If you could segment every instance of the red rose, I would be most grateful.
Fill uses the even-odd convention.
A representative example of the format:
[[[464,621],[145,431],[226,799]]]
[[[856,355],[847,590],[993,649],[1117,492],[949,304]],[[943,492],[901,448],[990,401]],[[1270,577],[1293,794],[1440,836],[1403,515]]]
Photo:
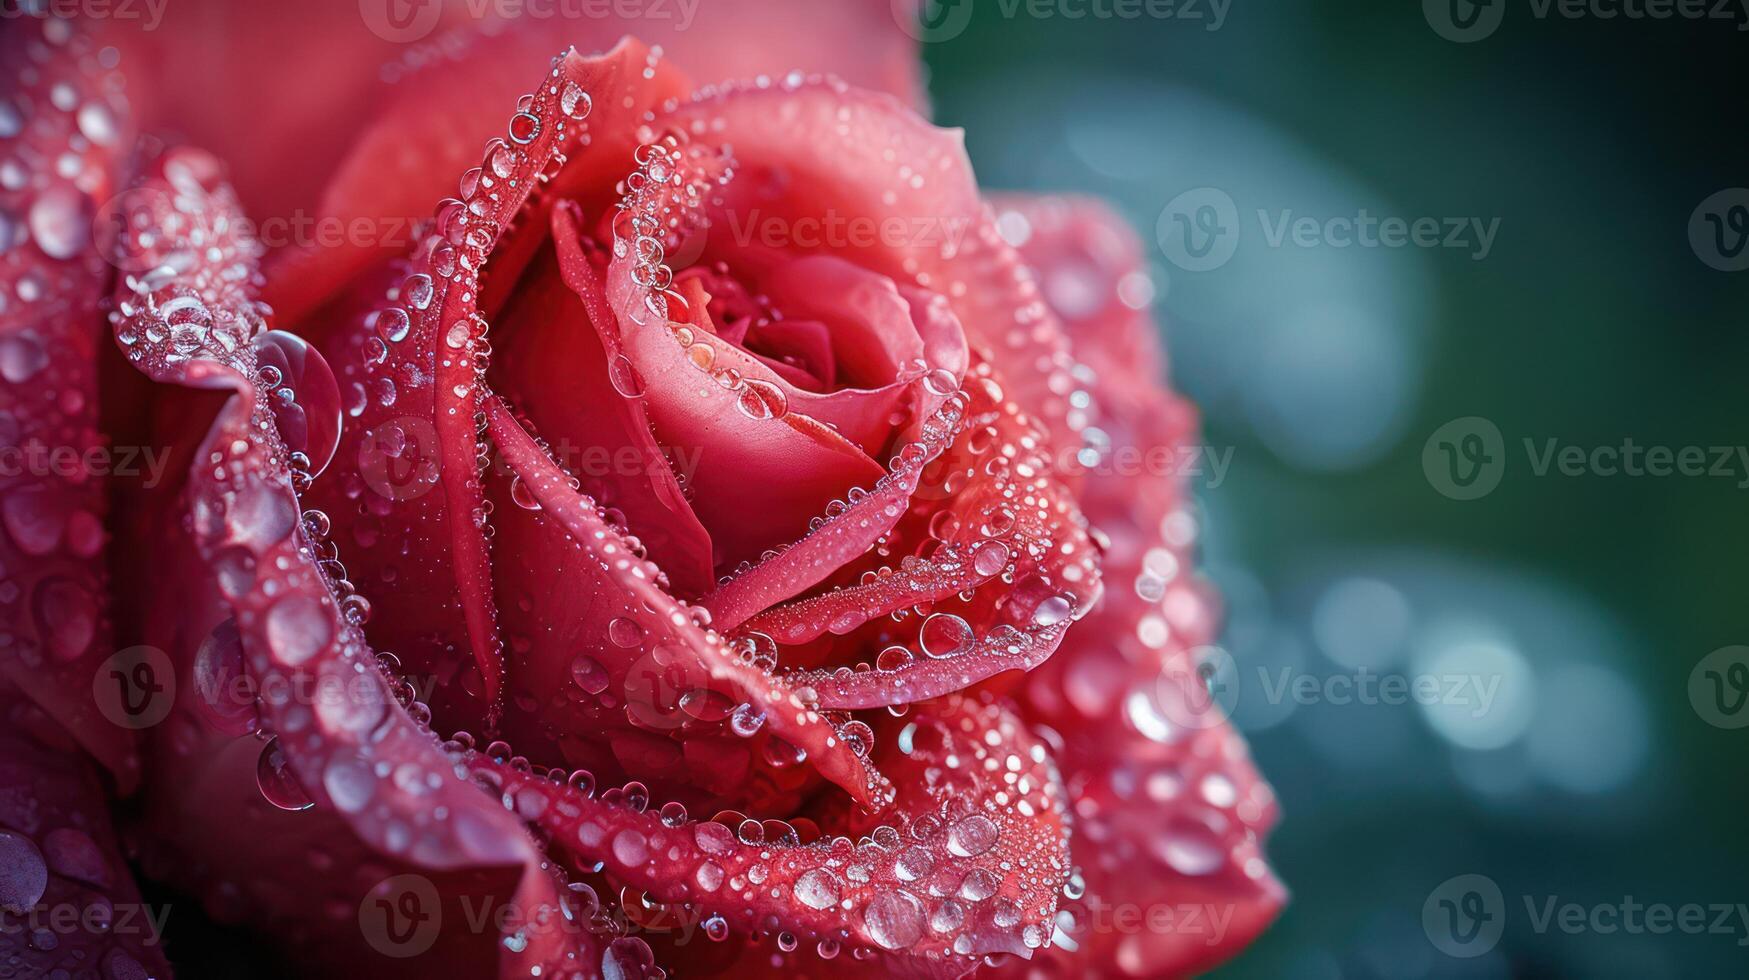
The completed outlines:
[[[264,7],[232,23],[180,9],[155,33],[110,23],[97,40],[59,20],[10,24],[0,116],[0,420],[13,460],[0,491],[4,688],[17,760],[0,768],[0,903],[23,910],[65,893],[138,903],[103,806],[106,770],[146,876],[202,901],[210,917],[257,933],[299,974],[620,977],[673,973],[1170,975],[1209,967],[1261,932],[1285,900],[1260,851],[1277,807],[1210,695],[1193,652],[1214,639],[1213,598],[1193,573],[1195,525],[1176,482],[1109,463],[1121,452],[1193,440],[1194,413],[1162,389],[1137,245],[1105,211],[1077,201],[983,201],[957,136],[918,117],[911,51],[885,3],[706,3],[688,26],[630,25],[665,54],[598,18],[471,24],[455,9]],[[114,976],[169,974],[155,933],[111,930],[48,946],[8,931],[0,946],[42,971],[104,960]],[[133,133],[193,133],[210,151]]]

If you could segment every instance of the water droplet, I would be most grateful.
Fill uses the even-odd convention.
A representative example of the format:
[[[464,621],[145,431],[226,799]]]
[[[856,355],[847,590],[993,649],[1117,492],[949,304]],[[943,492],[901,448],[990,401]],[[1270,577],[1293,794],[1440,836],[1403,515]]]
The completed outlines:
[[[998,831],[994,821],[982,814],[972,814],[962,819],[951,827],[948,834],[949,851],[959,857],[973,857],[987,852],[996,843]]]
[[[0,831],[0,909],[17,912],[34,908],[42,899],[48,884],[48,868],[34,841],[24,835],[7,831]]]
[[[411,321],[406,311],[398,307],[391,307],[380,311],[376,316],[375,327],[381,337],[390,342],[400,342],[410,334]]]
[[[627,617],[617,617],[608,623],[608,636],[611,642],[620,647],[630,649],[639,646],[643,639],[644,631],[637,623]]]
[[[971,647],[974,636],[971,626],[961,617],[947,613],[936,613],[925,620],[920,633],[920,643],[925,653],[933,658],[949,658],[965,652]]]
[[[308,809],[314,805],[308,794],[298,782],[285,757],[279,739],[275,737],[265,745],[258,759],[256,773],[258,786],[262,795],[269,803],[282,810],[297,811]]]
[[[648,842],[644,835],[635,830],[627,829],[619,832],[612,841],[612,851],[616,860],[627,866],[638,867],[645,863],[649,858]]]
[[[787,396],[776,386],[767,382],[756,380],[749,380],[744,385],[737,400],[737,408],[747,417],[757,420],[780,418],[787,414]]]
[[[921,938],[923,926],[923,911],[918,899],[904,891],[892,891],[878,895],[865,907],[863,915],[864,925],[871,939],[885,949],[894,950],[909,948]]]
[[[998,575],[1007,565],[1011,556],[1007,545],[999,541],[988,541],[980,544],[973,550],[972,561],[973,569],[978,575],[988,577]]]
[[[798,877],[794,887],[795,896],[804,904],[814,909],[823,910],[831,907],[839,901],[840,893],[840,883],[830,871],[822,868],[815,868]]]
[[[730,930],[727,920],[719,914],[712,914],[703,922],[703,927],[708,938],[719,943],[728,937]]]
[[[915,881],[927,875],[933,867],[934,859],[928,848],[918,845],[913,845],[901,853],[895,862],[894,869],[896,877],[904,881]]]
[[[27,220],[33,237],[43,252],[52,258],[64,260],[74,258],[89,239],[90,220],[89,199],[69,185],[56,185],[42,192],[31,207]]]
[[[996,892],[998,883],[993,873],[983,868],[976,868],[960,883],[959,895],[969,901],[979,902],[989,898]]]
[[[581,689],[590,694],[599,694],[608,687],[610,680],[608,673],[598,661],[586,655],[580,655],[571,664],[571,676]]]
[[[1054,626],[1070,618],[1074,608],[1072,603],[1065,596],[1057,595],[1046,599],[1035,609],[1032,619],[1034,625],[1042,627]]]
[[[268,642],[275,656],[284,663],[295,666],[304,663],[325,647],[332,638],[332,628],[328,612],[316,599],[306,596],[291,596],[280,601],[270,609],[266,621],[266,631]]]
[[[581,121],[589,115],[592,109],[592,96],[574,81],[568,81],[560,94],[560,108],[571,119]]]

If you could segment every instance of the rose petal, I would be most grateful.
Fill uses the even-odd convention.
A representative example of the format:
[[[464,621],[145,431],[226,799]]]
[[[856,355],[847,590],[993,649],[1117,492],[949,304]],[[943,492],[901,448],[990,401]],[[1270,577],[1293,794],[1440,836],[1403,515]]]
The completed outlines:
[[[439,209],[436,232],[423,241],[386,305],[356,323],[336,356],[356,411],[341,448],[342,463],[352,468],[351,478],[317,484],[317,496],[329,509],[357,567],[384,581],[382,636],[415,669],[450,681],[459,669],[449,646],[466,636],[477,681],[462,673],[486,703],[461,717],[493,717],[500,709],[501,651],[486,540],[485,502],[478,474],[478,383],[487,359],[486,280],[513,282],[539,237],[512,233],[521,220],[540,228],[544,218],[523,214],[524,205],[574,149],[586,125],[575,118],[589,95],[606,104],[658,94],[663,84],[642,79],[649,53],[629,40],[602,58],[586,59],[572,52],[557,60],[506,125],[506,136],[489,142],[481,167],[463,176],[464,200],[447,201]],[[603,143],[587,143],[583,159],[608,151]],[[466,709],[454,693],[446,693],[447,703]]]
[[[729,86],[703,92],[664,119],[671,124],[708,133],[711,140],[733,147],[738,170],[706,211],[716,252],[729,252],[750,229],[781,229],[798,239],[806,232],[821,239],[816,253],[842,257],[901,282],[943,294],[975,347],[982,347],[1014,399],[1034,416],[1059,448],[1079,448],[1085,420],[1071,402],[1082,391],[1058,320],[1044,302],[1013,248],[1001,238],[979,195],[960,131],[935,128],[892,98],[831,83],[793,78],[778,86]]]
[[[311,137],[327,148],[338,131],[349,138],[332,146],[347,151],[337,167],[316,169],[332,175],[317,207],[305,191],[298,203],[341,228],[362,217],[380,225],[425,213],[429,201],[444,193],[446,176],[472,164],[472,150],[498,127],[502,106],[523,91],[524,68],[571,44],[586,52],[605,51],[625,34],[662,49],[695,80],[712,82],[789,72],[828,72],[872,89],[891,92],[920,107],[924,99],[914,40],[901,30],[892,0],[863,0],[824,7],[813,0],[708,0],[693,7],[673,6],[674,22],[659,17],[513,18],[483,31],[468,27],[432,37],[445,43],[419,46],[417,54],[382,70],[399,81],[381,96],[362,129],[354,105],[372,102],[347,73],[349,96],[335,95],[312,104],[326,110],[344,106],[346,118]],[[278,258],[269,298],[290,324],[299,325],[307,313],[372,261],[372,241],[298,249]],[[274,26],[249,36],[266,46],[322,35],[305,27]],[[242,85],[237,102],[254,110],[263,95]],[[158,60],[182,65],[192,54],[176,46]],[[616,119],[621,111],[611,100],[596,98],[596,111]],[[630,133],[638,119],[629,124],[595,127],[600,134]],[[211,97],[201,94],[181,101],[183,108],[201,105]],[[372,71],[389,57],[369,56]],[[690,85],[668,95],[685,95]]]
[[[125,266],[152,270],[122,284],[116,334],[134,365],[158,381],[232,392],[204,443],[186,492],[193,545],[214,570],[243,644],[247,673],[260,683],[259,718],[274,734],[299,791],[377,853],[430,871],[516,873],[533,909],[553,896],[532,841],[458,775],[433,738],[398,702],[357,626],[341,613],[353,597],[339,596],[315,559],[327,547],[312,517],[301,520],[287,451],[255,386],[256,350],[247,341],[265,325],[249,291],[257,249],[214,160],[196,151],[181,150],[152,163],[140,188],[150,200],[176,200],[176,218],[162,214],[148,240],[129,235],[118,244]],[[542,968],[574,965],[595,955],[588,943],[572,937],[529,945]],[[499,962],[508,975],[526,975],[531,967],[508,945]],[[306,699],[299,692],[345,692],[345,696]]]
[[[1272,921],[1287,899],[1261,852],[1262,839],[1278,815],[1276,799],[1249,761],[1247,749],[1207,690],[1192,651],[1214,640],[1217,621],[1209,588],[1193,580],[1195,528],[1181,481],[1163,477],[1130,478],[1096,468],[1086,479],[1084,501],[1089,518],[1110,540],[1104,568],[1114,586],[1048,663],[1027,678],[1027,714],[1064,733],[1063,765],[1079,820],[1074,851],[1086,877],[1087,897],[1070,934],[1080,948],[1079,958],[1063,962],[1078,975],[1132,976],[1193,973],[1208,968],[1244,946]],[[1137,292],[1144,265],[1133,234],[1104,208],[1085,202],[1009,199],[998,203],[1030,228],[1025,254],[1072,329],[1077,353],[1100,377],[1100,428],[1110,435],[1112,448],[1175,448],[1196,438],[1194,412],[1160,385],[1156,333]],[[1153,931],[1128,935],[1093,929],[1091,912],[1121,903],[1144,908],[1160,903],[1208,905],[1232,918],[1223,937]]]
[[[923,536],[929,556],[911,566],[920,576],[954,575],[939,566],[950,561],[981,583],[1001,574],[1001,588],[977,590],[972,582],[965,597],[935,602],[930,616],[921,620],[905,657],[867,669],[814,671],[791,675],[792,682],[813,687],[825,708],[852,709],[913,702],[959,690],[1007,670],[1031,670],[1050,656],[1072,622],[1099,601],[1101,576],[1097,553],[1070,491],[1059,478],[1044,437],[1005,395],[987,365],[975,362],[970,384],[958,398],[969,406],[962,434],[925,475],[925,486],[912,498],[906,524],[897,538],[904,543]],[[846,633],[858,626],[854,609],[844,609],[833,631]],[[951,631],[950,643],[931,639],[931,626]],[[779,623],[781,612],[766,614]]]
[[[785,393],[770,382],[768,369],[709,333],[669,323],[665,312],[653,313],[651,303],[666,302],[637,280],[662,269],[657,240],[636,227],[662,228],[670,217],[685,218],[684,205],[672,201],[668,183],[648,177],[649,168],[674,166],[665,155],[637,176],[652,190],[632,193],[614,223],[615,257],[608,272],[608,298],[618,317],[619,341],[646,384],[648,410],[661,439],[696,458],[690,478],[694,508],[710,533],[718,568],[733,568],[806,533],[809,520],[822,512],[833,499],[881,478],[881,468],[850,440],[813,417],[792,408]],[[739,366],[733,374],[716,364],[719,353]]]
[[[468,763],[500,785],[507,800],[531,794],[545,800],[532,820],[584,865],[603,864],[609,877],[645,891],[657,903],[684,903],[745,936],[775,932],[889,955],[901,974],[915,961],[941,965],[948,976],[994,952],[1026,957],[1047,942],[1067,868],[1061,789],[1048,754],[1014,717],[995,704],[957,696],[918,712],[898,739],[888,742],[880,760],[903,774],[897,808],[876,817],[822,816],[825,824],[865,835],[858,841],[836,836],[812,843],[768,837],[756,820],[735,830],[721,822],[687,823],[682,813],[653,814],[606,797],[597,799],[474,756]]]
[[[0,154],[24,180],[0,182],[0,351],[0,443],[21,455],[0,479],[0,617],[7,625],[0,640],[0,672],[45,707],[130,790],[139,777],[135,732],[101,717],[92,696],[93,683],[114,648],[105,594],[108,584],[104,566],[107,448],[98,430],[98,350],[105,332],[98,306],[112,272],[96,246],[92,217],[116,191],[116,155],[132,140],[118,75],[97,67],[93,42],[62,19],[24,17],[0,36],[0,109],[10,120],[0,138]]]
[[[170,977],[170,971],[155,927],[163,910],[144,908],[111,826],[104,783],[72,739],[30,699],[0,678],[0,880],[0,911],[10,922],[0,933],[0,957],[17,976],[83,975],[100,967],[111,977]]]
[[[600,515],[595,502],[574,492],[566,476],[547,458],[499,400],[489,406],[489,432],[501,453],[545,513],[558,522],[601,570],[589,593],[602,603],[590,619],[606,636],[594,638],[595,649],[602,651],[600,666],[616,681],[630,669],[637,654],[649,654],[660,667],[671,667],[680,675],[671,681],[677,691],[726,689],[764,714],[771,731],[806,752],[814,767],[864,805],[879,807],[891,792],[885,780],[851,752],[826,721],[789,690],[759,670],[741,662],[714,635],[699,628],[678,602],[662,591]],[[667,705],[646,705],[646,710],[661,711]],[[626,639],[613,637],[617,627]]]
[[[563,204],[553,210],[552,225],[556,261],[527,276],[502,316],[490,377],[497,388],[510,394],[539,430],[563,440],[556,455],[583,471],[583,489],[605,506],[618,509],[665,573],[676,595],[693,597],[708,591],[713,581],[710,537],[701,526],[651,430],[643,396],[645,383],[622,353],[616,329],[603,330],[594,323],[611,317],[600,283],[600,274],[584,251],[578,209]]]

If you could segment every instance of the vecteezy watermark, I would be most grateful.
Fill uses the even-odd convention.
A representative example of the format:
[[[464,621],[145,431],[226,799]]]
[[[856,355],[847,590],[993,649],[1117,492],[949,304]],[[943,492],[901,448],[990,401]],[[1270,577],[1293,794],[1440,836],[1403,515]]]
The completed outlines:
[[[678,31],[688,30],[693,24],[702,0],[465,0],[458,8],[474,21],[519,19],[614,22],[622,26],[634,22],[650,22]],[[442,0],[359,0],[359,11],[364,24],[377,36],[393,43],[413,43],[429,37],[443,20],[445,4]]]
[[[1133,903],[1110,903],[1091,895],[1085,899],[1087,929],[1095,934],[1137,935],[1143,933],[1174,936],[1212,946],[1219,945],[1226,937],[1237,906],[1232,903],[1159,903],[1144,905]]]
[[[949,254],[957,252],[971,225],[970,216],[892,216],[846,215],[830,209],[823,215],[794,216],[765,213],[756,208],[744,214],[730,212],[726,224],[735,244],[742,248],[758,246],[772,249],[827,250],[863,249],[881,247],[892,249],[925,249]]]
[[[1450,878],[1434,889],[1423,904],[1422,922],[1425,933],[1435,947],[1450,956],[1464,958],[1479,956],[1493,949],[1503,933],[1505,924],[1505,900],[1497,884],[1490,878],[1477,874],[1466,874]]]
[[[1380,216],[1363,207],[1352,214],[1320,215],[1297,214],[1292,208],[1274,209],[1260,208],[1252,210],[1263,245],[1269,249],[1296,248],[1368,249],[1437,248],[1464,250],[1474,262],[1485,260],[1491,252],[1502,220],[1498,217],[1460,216]],[[1167,259],[1184,271],[1203,272],[1220,268],[1232,258],[1241,242],[1245,216],[1231,196],[1217,187],[1199,187],[1180,193],[1163,208],[1156,223],[1156,237]]]
[[[387,421],[365,432],[358,450],[358,469],[366,485],[384,498],[396,501],[416,499],[431,491],[443,479],[441,444],[434,424],[422,416],[405,416]],[[698,471],[703,447],[659,447],[654,454],[638,447],[575,443],[563,437],[548,444],[548,453],[559,466],[582,481],[586,492],[593,492],[591,484],[612,477],[650,477],[669,471],[684,484]],[[507,480],[515,475],[508,462],[496,454],[488,460],[488,469]]]
[[[111,935],[135,937],[141,945],[154,946],[160,941],[172,906],[131,902],[112,902],[100,897],[83,904],[73,902],[39,903],[24,907],[0,905],[0,935],[23,936],[38,949],[53,949],[50,943],[64,936],[84,935],[99,936]],[[80,846],[89,846],[88,840]]]
[[[384,878],[366,892],[358,905],[357,922],[368,945],[385,956],[401,959],[417,956],[430,950],[445,927],[473,935],[498,935],[506,948],[518,952],[539,935],[623,936],[642,932],[664,932],[672,944],[684,946],[692,942],[702,928],[710,935],[712,915],[677,904],[646,910],[633,920],[618,901],[601,903],[590,891],[562,893],[559,900],[567,910],[557,915],[550,906],[527,907],[495,895],[459,894],[446,904],[433,882],[423,875],[410,873]],[[635,831],[622,831],[615,846],[636,847],[642,839]],[[618,841],[627,834],[638,839],[619,846]]]
[[[1293,703],[1303,706],[1315,704],[1378,706],[1396,706],[1410,704],[1468,707],[1473,718],[1485,717],[1493,706],[1502,678],[1499,674],[1463,673],[1381,673],[1362,667],[1354,671],[1317,675],[1283,667],[1273,672],[1259,665],[1257,672],[1261,692],[1269,704]]]
[[[1698,662],[1689,675],[1687,689],[1691,705],[1699,717],[1707,723],[1722,729],[1736,729],[1749,726],[1749,646],[1727,646],[1712,652]]]
[[[169,447],[47,445],[33,439],[24,444],[0,446],[0,477],[53,477],[73,481],[82,481],[88,478],[112,477],[127,480],[142,478],[141,487],[151,490],[160,484],[170,457]]]
[[[1588,445],[1565,443],[1555,437],[1524,438],[1521,443],[1530,474],[1536,477],[1727,478],[1739,489],[1749,489],[1749,445],[1642,445],[1629,436],[1614,444]],[[1423,446],[1422,467],[1428,482],[1443,495],[1456,500],[1472,500],[1488,495],[1499,485],[1507,469],[1508,448],[1498,427],[1486,418],[1472,416],[1452,420],[1434,431]]]
[[[1166,21],[1192,24],[1206,32],[1218,31],[1226,21],[1233,0],[977,0],[1006,20],[1022,18],[1045,21]],[[891,0],[892,14],[902,30],[916,40],[926,43],[949,41],[961,35],[970,23],[976,5],[975,0]]]
[[[1438,706],[1467,709],[1471,718],[1482,718],[1494,708],[1504,676],[1496,673],[1454,672],[1383,673],[1367,668],[1318,674],[1291,667],[1256,666],[1254,687],[1223,649],[1206,646],[1193,652],[1187,666],[1168,667],[1158,678],[1151,697],[1145,690],[1134,693],[1124,707],[1129,723],[1144,734],[1168,735],[1172,726],[1190,729],[1207,728],[1233,715],[1241,703],[1385,707],[1409,705]],[[1138,628],[1144,634],[1158,628],[1163,639],[1166,626],[1145,620]]]
[[[314,215],[301,210],[257,220],[232,215],[229,221],[240,237],[251,238],[267,249],[329,249],[348,247],[383,250],[399,257],[421,240],[421,232],[431,215],[344,217]],[[89,218],[91,240],[98,252],[124,272],[138,274],[151,271],[150,263],[157,261],[158,253],[151,248],[139,249],[124,247],[133,241],[149,244],[164,224],[165,215],[188,212],[188,207],[178,205],[179,192],[154,185],[129,188],[103,202]]]
[[[0,21],[25,18],[50,18],[72,21],[108,20],[136,22],[140,30],[148,32],[156,30],[162,23],[169,0],[0,0]]]
[[[167,717],[176,699],[176,672],[165,651],[141,644],[121,650],[102,661],[93,675],[91,683],[94,701],[100,713],[111,722],[123,728],[137,730],[153,727]]]
[[[1672,933],[1731,937],[1737,946],[1749,946],[1749,903],[1684,903],[1644,902],[1629,894],[1612,901],[1585,903],[1563,899],[1557,894],[1521,895],[1526,924],[1538,935],[1556,932],[1568,935],[1666,935]],[[1422,907],[1422,921],[1425,934],[1435,948],[1452,957],[1471,958],[1490,952],[1501,940],[1513,912],[1496,882],[1482,874],[1462,874],[1446,880],[1430,892]]]
[[[1749,189],[1736,187],[1718,191],[1700,202],[1690,216],[1687,229],[1690,245],[1697,257],[1710,268],[1725,272],[1738,272],[1749,268]]]
[[[408,958],[426,952],[435,942],[442,928],[443,911],[441,899],[434,883],[422,874],[403,874],[384,879],[368,891],[359,904],[357,917],[361,932],[368,944],[379,953],[394,958]]]
[[[1486,496],[1496,488],[1504,474],[1506,453],[1502,433],[1490,420],[1475,416],[1456,419],[1443,425],[1432,434],[1424,445],[1422,456],[1423,471],[1431,485],[1442,494],[1455,500],[1471,500]]]
[[[1526,11],[1535,19],[1656,21],[1679,20],[1711,20],[1733,23],[1737,31],[1749,30],[1749,0],[1525,0]],[[1510,0],[1422,0],[1423,14],[1430,27],[1442,38],[1457,43],[1469,43],[1483,40],[1496,32],[1505,19]]]

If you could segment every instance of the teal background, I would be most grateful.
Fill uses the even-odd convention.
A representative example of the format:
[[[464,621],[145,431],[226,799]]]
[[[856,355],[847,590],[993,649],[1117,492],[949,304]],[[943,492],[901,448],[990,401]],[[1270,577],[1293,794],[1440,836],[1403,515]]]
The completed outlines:
[[[1749,185],[1743,105],[1749,34],[1721,21],[1536,18],[1530,2],[1511,2],[1492,36],[1463,45],[1440,37],[1416,2],[1233,2],[1224,22],[1007,16],[1000,0],[964,0],[974,13],[963,34],[925,45],[939,122],[963,127],[982,183],[995,188],[1090,192],[1118,203],[1147,243],[1175,385],[1205,407],[1208,443],[1235,450],[1225,483],[1198,491],[1208,518],[1207,567],[1233,602],[1225,644],[1241,677],[1238,717],[1286,809],[1269,849],[1295,900],[1277,926],[1220,977],[1741,976],[1749,934],[1639,935],[1535,931],[1524,903],[1733,903],[1749,899],[1749,851],[1740,832],[1749,731],[1714,728],[1689,703],[1688,676],[1711,650],[1749,641],[1742,572],[1749,535],[1749,471],[1728,477],[1536,476],[1522,444],[1732,446],[1744,443],[1749,274],[1714,271],[1689,246],[1689,215],[1713,192]],[[1526,696],[1514,716],[1453,739],[1418,705],[1256,704],[1256,666],[1331,677],[1364,660],[1391,674],[1474,659],[1477,642],[1496,652],[1475,661]],[[1351,214],[1363,206],[1376,215],[1499,218],[1499,232],[1486,259],[1449,249],[1270,248],[1246,213]],[[1228,192],[1243,218],[1234,260],[1207,273],[1173,267],[1155,239],[1155,222],[1174,195],[1204,185]],[[1443,880],[1472,872],[1497,881],[1507,905],[1503,938],[1483,956],[1457,959],[1435,950],[1422,925],[1422,905]],[[1443,423],[1482,416],[1502,432],[1507,466],[1497,490],[1472,502],[1442,496],[1422,468],[1423,445]],[[1469,653],[1432,661],[1442,642]]]

